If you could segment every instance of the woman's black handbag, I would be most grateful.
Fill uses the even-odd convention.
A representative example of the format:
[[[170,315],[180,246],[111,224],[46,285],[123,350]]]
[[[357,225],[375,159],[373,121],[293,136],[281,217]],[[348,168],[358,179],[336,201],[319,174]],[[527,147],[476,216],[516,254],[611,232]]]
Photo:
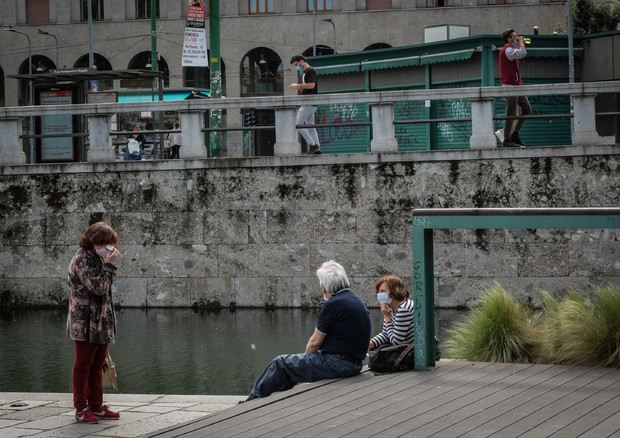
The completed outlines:
[[[409,370],[414,368],[414,345],[412,344],[403,344],[395,345],[387,344],[381,345],[377,348],[369,351],[368,356],[368,366],[371,370],[384,373]]]
[[[384,373],[409,370],[414,369],[415,365],[414,350],[414,343],[396,345],[388,344],[384,344],[375,349],[368,352],[368,368],[374,371]],[[437,339],[435,337],[435,358],[438,362],[441,356]]]

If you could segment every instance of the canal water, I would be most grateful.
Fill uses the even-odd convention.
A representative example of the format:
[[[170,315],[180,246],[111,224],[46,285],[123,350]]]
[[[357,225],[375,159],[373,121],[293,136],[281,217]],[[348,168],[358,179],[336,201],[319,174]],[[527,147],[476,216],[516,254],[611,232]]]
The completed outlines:
[[[117,340],[109,349],[117,369],[119,387],[116,393],[161,394],[243,395],[249,393],[255,380],[269,361],[278,354],[303,352],[316,323],[318,310],[283,309],[273,310],[251,309],[208,311],[188,309],[122,309],[117,311],[118,327]],[[66,310],[50,309],[0,310],[0,392],[72,392],[71,375],[74,357],[74,344],[65,333]],[[443,331],[463,314],[454,310],[437,310],[437,333],[441,343]],[[379,331],[382,320],[379,309],[370,309],[374,335]],[[109,387],[105,392],[115,392]]]

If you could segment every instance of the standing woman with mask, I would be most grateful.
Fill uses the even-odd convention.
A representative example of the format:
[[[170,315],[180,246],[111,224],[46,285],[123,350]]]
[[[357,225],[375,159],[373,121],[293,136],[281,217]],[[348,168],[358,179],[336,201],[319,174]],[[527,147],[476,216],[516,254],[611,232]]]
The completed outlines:
[[[75,417],[78,422],[91,423],[98,423],[99,419],[118,419],[120,415],[110,410],[103,403],[102,368],[107,354],[108,344],[113,343],[116,330],[116,321],[113,305],[111,289],[117,269],[113,263],[120,253],[115,247],[119,242],[118,234],[108,225],[100,221],[90,226],[80,237],[80,248],[73,257],[69,266],[68,279],[70,290],[69,309],[67,321],[67,331],[71,339],[75,341],[75,359],[72,377],[74,406],[76,410]]]
[[[381,306],[380,310],[383,316],[383,324],[382,331],[371,339],[369,345],[369,349],[374,349],[384,344],[388,344],[395,345],[414,342],[414,302],[410,298],[410,293],[405,289],[404,284],[400,278],[394,275],[389,275],[380,278],[375,285],[378,300]]]

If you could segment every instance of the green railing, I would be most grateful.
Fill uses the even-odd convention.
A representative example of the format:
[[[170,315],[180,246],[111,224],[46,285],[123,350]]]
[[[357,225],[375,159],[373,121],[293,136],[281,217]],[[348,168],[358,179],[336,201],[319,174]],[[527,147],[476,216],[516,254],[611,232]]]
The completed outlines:
[[[483,208],[477,209],[452,208],[448,209],[413,209],[413,286],[415,306],[415,370],[423,370],[435,365],[434,273],[433,248],[433,229],[440,229],[608,229],[620,229],[620,208]]]

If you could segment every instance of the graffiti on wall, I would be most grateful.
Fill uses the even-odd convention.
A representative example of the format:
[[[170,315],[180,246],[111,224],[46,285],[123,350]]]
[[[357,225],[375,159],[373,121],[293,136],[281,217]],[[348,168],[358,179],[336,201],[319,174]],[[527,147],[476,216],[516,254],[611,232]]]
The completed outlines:
[[[369,116],[367,107],[362,104],[333,104],[329,105],[320,105],[317,110],[315,123],[318,124],[355,122],[368,121]],[[335,145],[341,145],[344,143],[364,139],[358,138],[363,135],[368,137],[368,127],[360,126],[334,126],[330,127],[321,127],[317,128],[320,142],[322,146]]]
[[[471,122],[467,121],[459,121],[455,122],[441,122],[437,124],[437,133],[442,139],[442,143],[446,143],[453,144],[465,142],[469,145],[469,139],[471,135]],[[437,104],[437,118],[444,119],[459,119],[463,118],[467,119],[471,117],[471,106],[468,100],[462,99],[439,101]]]
[[[426,147],[426,136],[425,125],[421,124],[394,124],[395,134],[400,150],[406,150],[421,149]],[[396,103],[394,108],[395,116],[395,120],[407,120],[424,119],[428,118],[428,110],[423,101],[405,101]]]

